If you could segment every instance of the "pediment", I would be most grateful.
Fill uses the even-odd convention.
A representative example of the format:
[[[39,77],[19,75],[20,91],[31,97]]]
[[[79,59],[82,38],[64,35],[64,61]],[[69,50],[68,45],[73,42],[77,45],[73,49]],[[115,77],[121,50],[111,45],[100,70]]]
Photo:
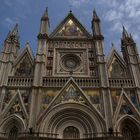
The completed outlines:
[[[114,117],[113,118],[114,122],[116,122],[118,118],[122,117],[124,115],[132,115],[139,119],[140,115],[139,111],[138,110],[132,101],[128,96],[126,92],[125,93],[124,89],[122,89],[120,97],[118,101],[118,104],[114,113]]]
[[[123,59],[119,54],[113,47],[112,49],[109,56],[107,60],[107,65],[109,77],[117,78],[126,77],[126,65]]]
[[[52,100],[45,110],[42,112],[39,118],[39,120],[44,116],[45,116],[46,113],[54,107],[58,106],[56,105],[64,104],[68,104],[66,103],[73,104],[78,104],[86,106],[91,108],[102,118],[104,118],[100,112],[96,107],[97,106],[94,106],[90,99],[88,95],[84,93],[84,92],[77,84],[74,80],[73,78],[70,78],[66,84],[60,91]]]
[[[71,11],[66,17],[57,27],[52,33],[50,36],[50,38],[90,38],[91,36],[88,32],[77,19],[72,13]]]
[[[12,98],[4,109],[2,113],[2,114],[4,117],[8,115],[16,114],[22,117],[27,119],[28,118],[28,114],[22,98],[20,91],[18,90],[17,92]]]
[[[31,64],[33,65],[34,61],[34,58],[32,54],[31,49],[28,43],[27,43],[24,50],[21,52],[15,61],[13,65],[16,66],[19,62],[20,64],[20,60],[21,61],[26,57]]]
[[[34,60],[33,56],[31,52],[31,50],[28,43],[27,45],[26,43],[26,46],[22,53],[19,55],[13,65],[14,69],[14,75],[19,76],[29,76],[33,75],[33,70]]]
[[[116,58],[121,65],[125,67],[126,67],[125,61],[124,61],[122,57],[116,50],[117,49],[111,48],[111,50],[107,59],[107,66],[109,67],[111,64],[114,58]]]

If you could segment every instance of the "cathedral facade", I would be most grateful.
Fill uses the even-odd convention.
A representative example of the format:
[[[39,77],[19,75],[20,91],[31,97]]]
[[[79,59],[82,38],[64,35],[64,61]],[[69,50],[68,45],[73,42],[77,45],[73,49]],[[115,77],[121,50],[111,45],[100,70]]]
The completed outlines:
[[[122,54],[118,53],[113,46],[107,58],[104,54],[104,38],[101,31],[100,23],[101,22],[94,9],[91,25],[92,29],[92,35],[87,31],[78,20],[71,11],[67,15],[51,34],[48,33],[49,21],[48,10],[46,10],[41,18],[40,27],[40,31],[37,37],[38,39],[38,46],[36,56],[33,56],[29,43],[26,43],[24,50],[20,52],[20,45],[17,24],[8,34],[4,42],[3,49],[0,55],[0,140],[27,140],[34,139],[38,140],[53,139],[91,139],[99,140],[103,139],[108,140],[140,140],[140,92],[140,65],[139,56],[136,45],[131,34],[128,34],[127,30],[123,27],[121,42],[121,48]]]

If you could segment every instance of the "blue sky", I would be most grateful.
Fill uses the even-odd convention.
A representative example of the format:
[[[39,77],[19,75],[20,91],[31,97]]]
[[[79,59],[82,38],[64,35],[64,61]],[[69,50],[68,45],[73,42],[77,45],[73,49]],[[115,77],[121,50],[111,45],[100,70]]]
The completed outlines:
[[[55,28],[61,21],[66,16],[70,9],[72,9],[73,13],[89,32],[91,32],[91,27],[92,13],[94,8],[96,9],[97,13],[101,20],[101,26],[103,34],[105,38],[105,44],[104,49],[106,54],[108,53],[111,47],[111,43],[114,42],[115,46],[120,53],[120,41],[122,29],[122,24],[127,28],[128,32],[132,34],[138,46],[140,46],[140,38],[139,40],[140,32],[140,0],[0,0],[0,42],[2,46],[4,40],[9,30],[13,28],[13,27],[17,22],[19,25],[19,32],[20,38],[21,48],[23,48],[26,42],[29,42],[32,49],[35,54],[37,46],[37,37],[39,30],[40,23],[40,19],[46,7],[48,7],[49,11],[50,25],[50,32],[54,30]]]

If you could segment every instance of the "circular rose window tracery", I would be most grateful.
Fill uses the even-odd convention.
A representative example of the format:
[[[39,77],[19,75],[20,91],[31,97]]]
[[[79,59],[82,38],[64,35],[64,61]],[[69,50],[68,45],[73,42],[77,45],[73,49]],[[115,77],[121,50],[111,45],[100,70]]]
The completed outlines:
[[[61,59],[61,63],[63,68],[67,71],[74,71],[78,69],[81,63],[81,62],[80,58],[76,55],[72,54],[66,54],[68,55],[64,55]]]

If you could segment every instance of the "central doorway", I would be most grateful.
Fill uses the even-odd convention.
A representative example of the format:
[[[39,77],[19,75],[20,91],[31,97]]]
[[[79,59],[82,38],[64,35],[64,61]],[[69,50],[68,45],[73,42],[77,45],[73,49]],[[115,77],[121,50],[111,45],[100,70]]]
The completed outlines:
[[[76,127],[72,126],[69,126],[65,128],[63,132],[63,138],[66,139],[80,139],[80,135],[79,131]]]

